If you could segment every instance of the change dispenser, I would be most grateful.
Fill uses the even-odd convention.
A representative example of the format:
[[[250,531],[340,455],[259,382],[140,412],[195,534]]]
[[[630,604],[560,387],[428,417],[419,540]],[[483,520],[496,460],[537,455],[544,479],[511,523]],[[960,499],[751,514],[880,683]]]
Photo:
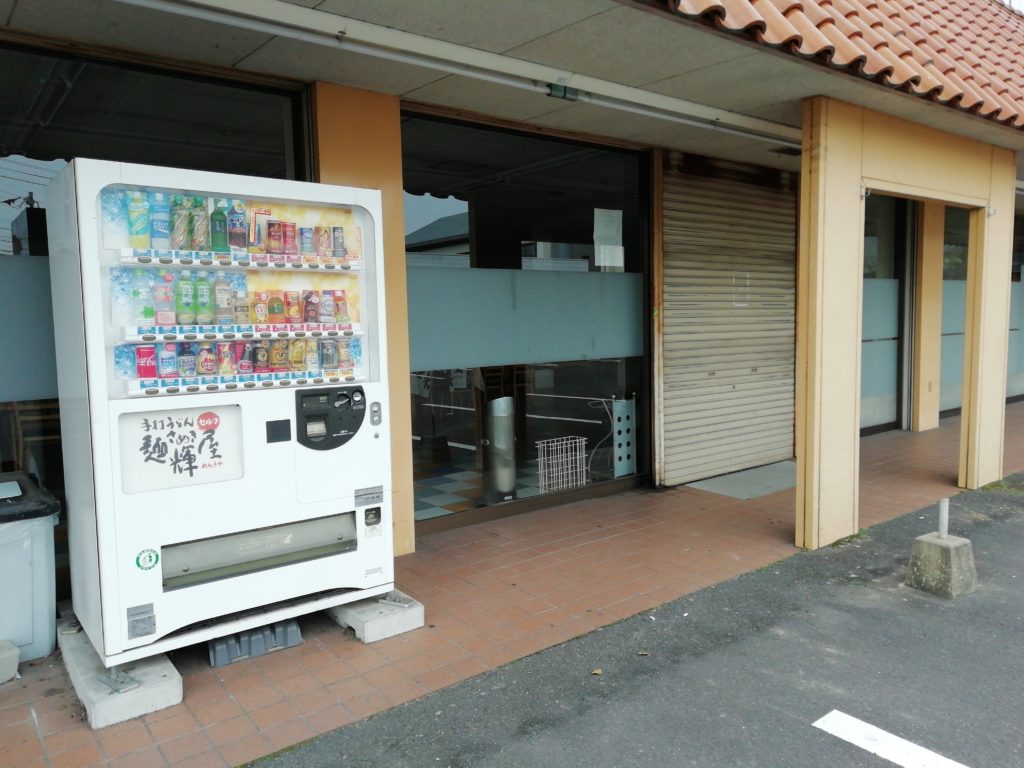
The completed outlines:
[[[329,450],[340,447],[353,438],[363,424],[367,409],[365,392],[362,387],[356,386],[296,392],[296,421],[299,444],[315,450]]]

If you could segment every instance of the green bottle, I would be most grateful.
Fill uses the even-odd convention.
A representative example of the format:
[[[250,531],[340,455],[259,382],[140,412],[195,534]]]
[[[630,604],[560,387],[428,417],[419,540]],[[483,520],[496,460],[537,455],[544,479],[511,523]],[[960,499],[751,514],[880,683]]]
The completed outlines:
[[[211,250],[214,252],[224,253],[229,252],[228,224],[226,211],[227,205],[227,201],[223,199],[217,199],[215,203],[214,211],[210,214],[210,230]]]
[[[175,282],[175,306],[177,322],[184,325],[193,325],[196,321],[195,292],[195,285],[190,271],[185,270]]]

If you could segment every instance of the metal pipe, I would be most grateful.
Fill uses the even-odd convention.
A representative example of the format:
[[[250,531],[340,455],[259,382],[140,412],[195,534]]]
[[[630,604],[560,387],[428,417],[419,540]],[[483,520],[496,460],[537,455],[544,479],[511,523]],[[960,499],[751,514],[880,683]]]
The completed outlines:
[[[938,535],[940,539],[944,539],[948,537],[949,498],[944,498],[940,500],[939,517],[939,526]]]

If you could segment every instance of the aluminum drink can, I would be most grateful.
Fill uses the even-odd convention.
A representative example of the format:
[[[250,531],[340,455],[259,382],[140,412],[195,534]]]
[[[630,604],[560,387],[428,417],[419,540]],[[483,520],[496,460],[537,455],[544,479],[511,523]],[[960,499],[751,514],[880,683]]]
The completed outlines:
[[[270,349],[270,341],[262,340],[255,344],[253,355],[253,363],[255,373],[265,373],[270,371],[269,353]]]
[[[217,367],[219,375],[234,375],[238,373],[238,369],[235,357],[234,342],[229,341],[217,342]]]
[[[269,359],[270,370],[274,372],[284,372],[289,370],[288,357],[289,339],[275,339],[270,342]]]
[[[314,235],[314,228],[310,227],[301,227],[298,229],[299,235],[299,245],[300,253],[312,255],[317,253]]]
[[[233,343],[235,344],[235,355],[237,371],[241,374],[251,374],[254,370],[254,349],[255,345],[253,341],[238,341]]]
[[[139,379],[151,379],[156,378],[158,369],[156,357],[156,348],[154,344],[136,345],[135,350],[136,377]]]
[[[267,253],[272,254],[284,254],[283,222],[275,220],[267,220]]]
[[[343,258],[347,255],[347,251],[345,244],[344,228],[340,226],[334,226],[332,229],[332,255],[336,258]]]
[[[282,236],[283,252],[288,255],[298,255],[298,249],[296,230],[296,224],[293,222],[281,222],[282,232]]]
[[[330,227],[319,226],[314,228],[315,251],[319,258],[330,258],[332,255],[332,233]]]
[[[285,291],[284,295],[286,323],[294,325],[302,324],[303,320],[302,295],[301,291]]]
[[[326,371],[334,370],[338,367],[337,347],[335,339],[321,339],[319,342],[319,369]]]
[[[177,347],[175,343],[166,343],[161,345],[157,353],[157,375],[161,378],[173,378],[178,375],[177,358]]]

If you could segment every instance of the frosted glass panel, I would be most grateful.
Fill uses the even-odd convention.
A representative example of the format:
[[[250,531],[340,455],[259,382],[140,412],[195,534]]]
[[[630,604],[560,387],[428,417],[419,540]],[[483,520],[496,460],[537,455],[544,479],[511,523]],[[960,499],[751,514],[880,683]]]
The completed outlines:
[[[899,316],[899,281],[895,279],[864,279],[862,334],[862,340],[893,339],[898,338]]]
[[[900,282],[895,279],[863,279],[863,302],[861,376],[861,415],[860,424],[862,428],[892,423],[898,421],[899,313],[899,294]]]
[[[965,327],[965,307],[966,281],[943,280],[942,312],[942,334],[963,334]]]
[[[962,391],[962,373],[964,338],[963,334],[942,336],[941,349],[940,392],[940,412],[961,407]]]
[[[408,266],[408,285],[411,370],[416,371],[607,358],[643,356],[643,275],[634,273],[595,273],[537,272],[500,269],[454,269]]]
[[[862,346],[861,405],[861,414],[860,427],[867,427],[897,422],[898,343],[896,340],[884,341],[864,342]]]
[[[17,374],[0,376],[0,402],[57,398],[57,383],[48,258],[36,256],[2,256],[0,260],[0,285],[4,286],[3,298],[0,302],[0,327],[9,333],[4,337],[3,370]]]

